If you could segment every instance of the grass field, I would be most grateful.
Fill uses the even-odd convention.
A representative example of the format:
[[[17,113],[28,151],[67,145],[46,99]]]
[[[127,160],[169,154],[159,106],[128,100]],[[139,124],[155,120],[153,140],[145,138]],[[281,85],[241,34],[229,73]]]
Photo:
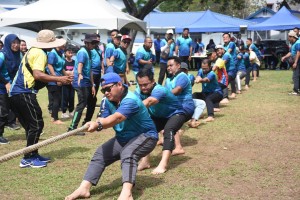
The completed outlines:
[[[137,183],[133,193],[135,199],[147,200],[152,199],[156,200],[165,199],[171,200],[210,199],[300,199],[300,96],[287,96],[292,87],[291,80],[292,71],[261,71],[261,75],[258,81],[250,83],[251,87],[225,106],[221,107],[221,112],[216,114],[214,122],[200,125],[197,129],[190,129],[185,126],[182,141],[186,152],[184,155],[172,157],[168,171],[161,175],[150,175],[152,169],[138,172]],[[6,200],[36,199],[43,200],[62,199],[79,186],[90,159],[98,146],[114,135],[112,128],[101,132],[89,133],[85,136],[73,136],[40,149],[41,155],[50,156],[53,160],[46,168],[36,169],[23,169],[19,168],[20,157],[0,164],[0,199]],[[121,177],[120,162],[116,162],[106,169],[98,185],[91,189],[92,199],[117,199],[121,189]],[[65,132],[71,120],[67,120],[65,125],[53,125],[50,121],[50,116],[47,111],[47,92],[44,88],[38,95],[38,99],[43,110],[45,125],[44,133],[41,137],[41,141]],[[25,147],[25,135],[23,129],[18,131],[5,130],[5,136],[9,139],[10,145],[0,145],[0,156]],[[151,163],[153,167],[157,165],[161,157],[161,147],[157,146],[151,158]],[[201,88],[197,84],[192,90],[197,91]]]

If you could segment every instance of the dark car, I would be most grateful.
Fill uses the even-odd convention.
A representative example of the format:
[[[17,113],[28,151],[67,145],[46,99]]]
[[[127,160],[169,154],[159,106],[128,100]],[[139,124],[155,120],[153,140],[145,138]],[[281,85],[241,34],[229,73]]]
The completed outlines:
[[[285,55],[289,52],[289,47],[285,40],[277,40],[269,39],[267,40],[262,40],[260,43],[260,45],[257,45],[258,47],[261,51],[263,55],[266,55],[264,60],[265,62],[265,68],[268,69],[276,69],[278,64],[281,69],[288,68],[288,66],[286,66],[286,63],[281,63],[281,57]]]
[[[262,52],[263,50],[263,54],[274,54],[278,57],[283,56],[289,52],[289,47],[286,42],[287,41],[281,40],[273,40],[269,39],[271,40],[262,40],[261,43],[262,48],[263,46]]]

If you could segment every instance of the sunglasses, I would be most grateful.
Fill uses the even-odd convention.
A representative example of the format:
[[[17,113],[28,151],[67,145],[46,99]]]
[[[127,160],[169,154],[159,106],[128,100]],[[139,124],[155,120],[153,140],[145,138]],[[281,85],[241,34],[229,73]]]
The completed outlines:
[[[116,85],[118,83],[114,83],[114,84],[108,87],[100,89],[102,90],[100,91],[104,94],[107,92],[111,92],[112,87]]]

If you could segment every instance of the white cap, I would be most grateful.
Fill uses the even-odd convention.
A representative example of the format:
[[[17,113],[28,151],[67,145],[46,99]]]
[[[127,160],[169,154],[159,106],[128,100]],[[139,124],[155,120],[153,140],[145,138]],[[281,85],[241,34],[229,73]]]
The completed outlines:
[[[215,49],[224,49],[223,45],[216,45]]]
[[[166,33],[167,34],[174,34],[173,30],[172,29],[168,29]]]

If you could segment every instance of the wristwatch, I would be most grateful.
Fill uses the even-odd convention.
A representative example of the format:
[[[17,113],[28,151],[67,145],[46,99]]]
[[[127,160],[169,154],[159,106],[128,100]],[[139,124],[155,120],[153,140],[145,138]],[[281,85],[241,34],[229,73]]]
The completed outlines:
[[[100,131],[104,128],[103,127],[100,121],[96,122],[98,123],[98,128],[95,130]]]

